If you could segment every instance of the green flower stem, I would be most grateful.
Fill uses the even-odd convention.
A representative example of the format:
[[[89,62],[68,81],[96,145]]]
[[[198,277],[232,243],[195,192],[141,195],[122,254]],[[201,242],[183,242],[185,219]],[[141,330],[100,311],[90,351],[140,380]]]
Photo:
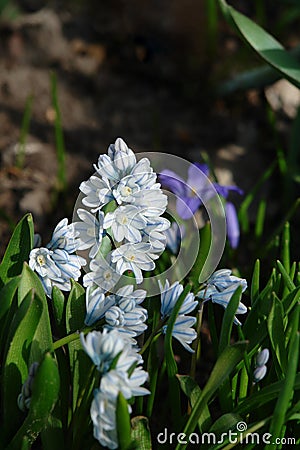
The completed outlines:
[[[53,343],[53,349],[56,350],[61,347],[80,338],[80,334],[82,331],[85,335],[86,334],[94,329],[94,327],[88,327],[81,330],[78,330],[60,339]]]
[[[197,362],[200,358],[201,352],[201,338],[200,333],[202,324],[203,312],[203,302],[201,302],[197,314],[197,324],[196,328],[197,336],[196,340],[194,342],[193,348],[195,351],[192,356],[190,374],[191,378],[195,379]]]
[[[166,322],[168,318],[161,320],[159,322],[146,341],[143,346],[139,353],[142,355],[147,349],[151,343],[153,339],[159,332],[162,327]]]

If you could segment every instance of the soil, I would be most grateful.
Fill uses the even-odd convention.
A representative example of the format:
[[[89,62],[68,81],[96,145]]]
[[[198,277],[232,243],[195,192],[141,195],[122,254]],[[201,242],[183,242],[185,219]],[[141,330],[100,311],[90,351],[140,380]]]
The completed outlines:
[[[233,72],[237,66],[235,60],[241,46],[238,40],[224,24],[218,37],[222,46],[214,51],[207,43],[204,12],[191,1],[157,2],[151,5],[134,1],[129,4],[115,0],[97,5],[89,1],[88,5],[66,2],[48,2],[50,6],[43,7],[40,1],[19,2],[19,12],[14,20],[8,20],[4,14],[0,23],[0,214],[1,255],[14,225],[27,211],[33,213],[36,230],[47,240],[53,226],[65,215],[71,215],[73,203],[77,196],[79,184],[93,172],[92,166],[100,153],[106,152],[108,145],[120,136],[136,151],[160,151],[177,154],[189,159],[200,160],[200,151],[205,151],[213,161],[217,174],[225,184],[235,183],[247,192],[272,157],[264,142],[264,151],[259,147],[260,130],[265,120],[258,91],[228,99],[217,98],[215,94],[216,83],[221,80],[219,73],[231,64]],[[51,72],[57,76],[58,97],[66,149],[67,194],[61,202],[53,194],[57,187],[57,163],[54,126],[55,116],[51,94]],[[25,135],[25,159],[21,169],[16,166],[26,105],[32,95],[32,113],[28,131]]]

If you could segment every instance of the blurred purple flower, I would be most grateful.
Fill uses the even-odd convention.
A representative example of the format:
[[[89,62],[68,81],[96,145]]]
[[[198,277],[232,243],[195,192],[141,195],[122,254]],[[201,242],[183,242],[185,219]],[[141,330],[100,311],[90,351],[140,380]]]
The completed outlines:
[[[235,249],[238,246],[240,233],[239,226],[239,224],[237,214],[235,207],[231,202],[226,202],[225,209],[227,228],[227,234],[229,241],[231,247]]]
[[[232,190],[242,195],[242,190],[235,186],[223,186],[215,182],[210,183],[208,179],[209,173],[209,167],[205,164],[195,163],[190,165],[188,172],[188,177],[186,182],[173,171],[167,169],[162,171],[159,177],[161,184],[178,196],[176,204],[176,208],[179,216],[185,220],[190,219],[193,215],[203,204],[206,201],[218,194],[226,199]],[[239,225],[236,210],[234,206],[231,202],[226,202],[225,209],[227,225],[227,233],[230,244],[232,248],[236,248],[239,241]]]

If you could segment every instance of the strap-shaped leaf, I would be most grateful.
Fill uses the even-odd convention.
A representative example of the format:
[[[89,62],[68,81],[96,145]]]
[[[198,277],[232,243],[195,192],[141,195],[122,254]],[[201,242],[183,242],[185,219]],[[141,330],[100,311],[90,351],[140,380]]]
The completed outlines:
[[[28,261],[29,254],[33,246],[33,236],[34,232],[33,227],[33,220],[31,214],[27,214],[18,224],[15,229],[11,238],[0,266],[0,287],[4,285],[9,280],[17,275],[21,274],[24,261]]]
[[[47,423],[57,401],[59,392],[59,374],[56,362],[51,355],[47,353],[40,365],[35,376],[29,412],[22,425],[6,450],[16,450],[20,448],[20,442],[22,442],[23,437],[26,436],[30,444],[34,442]]]
[[[4,415],[3,420],[3,429],[6,439],[11,438],[18,426],[21,422],[22,416],[17,404],[17,399],[23,384],[27,378],[30,353],[32,343],[36,329],[42,314],[43,308],[41,300],[35,295],[32,289],[24,299],[19,309],[17,310],[11,325],[13,332],[6,352],[5,363],[3,371],[1,383],[2,391],[2,410]]]
[[[177,375],[181,387],[186,396],[189,398],[192,409],[197,402],[200,397],[202,392],[200,388],[194,379],[189,376],[185,375]],[[211,415],[207,404],[199,418],[198,423],[199,428],[201,432],[205,431],[210,426],[211,422]]]
[[[66,326],[67,334],[81,330],[84,326],[84,320],[86,312],[85,301],[85,290],[80,284],[72,280],[72,288],[69,295],[66,308]],[[69,349],[69,353],[70,367],[72,376],[73,396],[73,410],[75,410],[78,396],[79,393],[85,384],[87,371],[88,371],[87,365],[88,359],[82,348],[79,339],[69,343],[68,347]]]
[[[29,363],[40,360],[43,354],[49,351],[53,351],[53,345],[51,328],[48,307],[47,301],[43,287],[38,276],[30,268],[27,263],[24,263],[18,294],[18,298],[19,304],[22,303],[23,298],[33,287],[42,304],[43,309],[41,318],[35,332],[35,345],[32,349]]]
[[[229,345],[233,323],[235,316],[241,297],[242,293],[242,289],[241,285],[239,285],[232,296],[225,311],[223,318],[220,336],[219,343],[219,354],[221,354],[228,345]]]
[[[52,290],[52,294],[53,312],[55,323],[57,327],[59,332],[63,334],[65,333],[65,314],[66,304],[64,294],[60,290],[58,287],[54,286]]]
[[[197,425],[199,418],[206,407],[209,401],[218,389],[228,377],[242,359],[247,346],[247,342],[239,342],[225,349],[218,359],[213,369],[209,379],[204,388],[195,406],[192,411],[187,423],[183,431],[187,436],[194,431]],[[178,450],[186,448],[187,444],[178,444],[175,450]]]
[[[131,443],[131,430],[130,417],[128,409],[128,405],[127,401],[120,391],[117,398],[116,413],[116,423],[118,439],[118,448],[121,450],[128,450]]]
[[[262,407],[266,407],[269,402],[274,401],[282,390],[285,382],[285,380],[281,380],[263,387],[260,391],[254,393],[243,400],[232,412],[240,414],[244,416]],[[295,378],[294,386],[294,390],[300,390],[300,373],[298,373]]]
[[[279,394],[274,411],[272,415],[272,419],[270,427],[270,433],[273,439],[275,439],[282,436],[282,429],[284,426],[286,413],[288,411],[295,387],[295,383],[298,365],[299,363],[299,346],[300,342],[299,323],[300,307],[299,305],[295,313],[295,324],[289,349],[287,369],[282,389]],[[269,450],[272,447],[269,443],[265,448]]]
[[[169,395],[171,406],[171,410],[174,426],[179,422],[180,418],[177,413],[181,408],[180,403],[180,395],[179,384],[176,375],[178,371],[176,362],[174,356],[172,345],[172,332],[180,309],[186,297],[191,289],[191,285],[187,285],[184,290],[179,297],[168,321],[164,344],[165,352],[165,357],[166,363],[169,382]]]
[[[268,330],[273,350],[276,356],[278,363],[283,375],[286,371],[287,367],[287,356],[285,346],[285,341],[284,318],[284,311],[282,303],[278,298],[274,292],[273,294],[273,303],[268,320]]]
[[[13,278],[5,285],[0,290],[0,354],[4,350],[4,346],[6,341],[7,334],[11,324],[11,321],[15,312],[16,303],[14,306],[13,304],[13,300],[15,296],[18,286],[20,282],[20,276],[16,276],[18,277]]]
[[[277,40],[249,18],[235,10],[233,7],[229,6],[225,0],[219,0],[221,8],[227,19],[236,29],[239,33],[246,41],[264,60],[278,71],[287,79],[300,88],[300,65],[296,58],[295,58],[288,52],[284,48]]]

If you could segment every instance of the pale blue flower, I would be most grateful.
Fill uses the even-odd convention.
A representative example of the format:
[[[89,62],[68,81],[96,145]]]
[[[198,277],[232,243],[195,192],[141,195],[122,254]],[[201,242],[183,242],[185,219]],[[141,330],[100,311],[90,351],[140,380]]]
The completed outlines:
[[[232,271],[229,269],[221,269],[216,271],[210,276],[206,282],[207,286],[215,286],[218,291],[221,291],[233,284],[239,283],[242,287],[242,292],[246,291],[247,286],[247,282],[245,279],[235,276],[231,275]]]
[[[89,267],[91,271],[85,274],[83,278],[83,283],[84,287],[91,286],[95,284],[104,292],[112,290],[117,283],[120,278],[120,274],[117,273],[115,264],[111,263],[109,255],[105,260],[100,253],[95,259],[91,260]]]
[[[154,189],[141,190],[133,194],[134,205],[138,206],[145,209],[143,215],[151,217],[156,217],[161,215],[165,212],[167,205],[168,201],[168,197],[163,192],[160,188],[152,188]]]
[[[29,259],[29,265],[31,269],[37,272],[47,296],[51,297],[52,287],[56,285],[59,289],[69,291],[71,288],[71,278],[77,281],[81,275],[81,267],[86,264],[85,259],[73,253],[78,249],[79,242],[73,224],[69,224],[66,218],[61,220],[55,228],[50,242],[45,247],[35,248],[30,252]]]
[[[226,309],[234,293],[240,285],[243,293],[247,287],[247,280],[231,275],[231,270],[227,269],[222,269],[217,271],[208,279],[206,283],[206,287],[197,293],[197,297],[206,301],[210,300],[215,303],[219,304]],[[241,314],[245,314],[247,311],[247,307],[240,301],[236,313],[237,315]],[[241,326],[241,322],[235,316],[234,323]]]
[[[267,372],[267,368],[266,365],[264,365],[256,367],[253,373],[253,381],[256,383],[260,382],[265,376]]]
[[[185,229],[184,225],[178,225],[177,222],[173,222],[171,226],[165,231],[166,241],[166,247],[176,256],[178,252],[182,241],[185,234]]]
[[[197,332],[193,327],[196,322],[196,318],[194,317],[182,315],[178,315],[174,324],[172,332],[172,336],[178,340],[183,346],[186,350],[192,353],[194,350],[187,344],[191,344],[195,340],[197,336]],[[167,325],[163,325],[163,333],[165,334],[167,330]]]
[[[168,230],[170,226],[170,221],[163,217],[148,217],[146,212],[145,219],[147,224],[142,231],[143,239],[145,241],[149,241],[154,249],[159,248],[161,252],[165,249],[167,237],[166,239],[166,230]]]
[[[99,389],[94,389],[94,398],[91,405],[90,413],[93,424],[93,436],[98,440],[101,445],[110,449],[118,449],[118,441],[116,419],[116,401],[107,397],[106,394],[102,393]]]
[[[84,209],[77,209],[77,214],[81,221],[73,223],[74,229],[78,235],[78,250],[85,250],[90,248],[89,257],[94,258],[99,250],[103,235],[104,235],[103,223],[104,221],[104,213],[101,211],[98,212],[98,219],[92,214]]]
[[[29,258],[29,265],[32,270],[37,272],[38,275],[42,278],[56,279],[58,280],[61,274],[60,270],[55,263],[52,258],[53,252],[46,248],[41,247],[31,250]]]
[[[116,271],[121,275],[128,270],[132,271],[134,273],[137,284],[140,284],[143,280],[142,270],[145,271],[153,270],[155,268],[155,264],[153,260],[157,259],[158,255],[150,251],[152,250],[151,244],[142,242],[132,244],[130,243],[124,244],[114,250],[111,255],[111,261],[116,264]]]
[[[120,332],[125,334],[131,337],[135,337],[143,333],[147,328],[146,321],[148,316],[147,314],[147,310],[137,305],[133,308],[130,307],[130,310],[128,307],[123,309],[119,306],[115,305],[108,309],[105,315],[105,319],[108,326],[111,329],[117,328]]]
[[[130,175],[123,178],[113,187],[112,191],[114,198],[119,205],[123,203],[133,203],[134,199],[133,194],[139,191],[140,191],[140,186],[136,184],[136,179],[132,176]]]
[[[118,289],[118,290],[115,295],[115,299],[116,303],[124,309],[125,307],[124,301],[125,302],[131,302],[132,307],[135,307],[136,304],[140,304],[141,303],[145,300],[147,293],[145,290],[140,289],[134,290],[134,286],[132,285],[126,285]]]
[[[112,370],[104,374],[100,383],[100,388],[94,391],[94,399],[92,403],[90,411],[94,429],[94,436],[102,445],[111,449],[118,449],[118,442],[116,418],[116,403],[119,392],[122,392],[123,396],[128,400],[135,396],[140,396],[150,394],[149,390],[141,386],[148,378],[148,374],[141,367],[136,367],[130,377],[127,372],[118,370]],[[131,413],[131,407],[128,403],[128,412]]]
[[[81,183],[79,189],[86,196],[82,199],[82,203],[86,206],[90,208],[92,212],[96,212],[113,199],[111,188],[107,179],[103,178],[100,178],[98,174],[96,175],[92,175],[88,180]]]
[[[184,289],[182,285],[178,281],[174,283],[170,286],[170,284],[167,279],[164,286],[159,280],[159,285],[161,293],[161,314],[162,318],[170,316],[178,300]],[[195,297],[193,293],[188,293],[183,302],[179,311],[179,315],[183,315],[188,314],[194,310],[197,306],[198,302],[194,300]]]
[[[260,382],[265,376],[267,372],[267,368],[266,363],[268,362],[269,358],[269,350],[266,348],[257,353],[255,364],[256,362],[256,367],[253,373],[253,381],[256,383]]]
[[[135,243],[136,242],[140,242],[142,239],[141,231],[146,227],[147,222],[140,213],[140,209],[133,205],[128,205],[124,206],[121,206],[112,212],[108,212],[105,217],[104,222],[104,229],[111,229],[113,237],[117,242],[121,242],[125,239],[129,242]]]
[[[266,348],[265,348],[258,353],[256,357],[256,365],[258,366],[262,366],[266,364],[268,362],[269,358],[269,350]]]
[[[156,172],[155,174],[148,158],[142,158],[133,168],[131,172],[131,176],[135,178],[135,183],[139,188],[144,190],[147,189],[153,189],[161,186],[156,182],[157,178]]]
[[[75,254],[71,255],[64,250],[58,249],[52,251],[46,248],[41,247],[41,248],[34,249],[30,252],[29,261],[29,265],[32,270],[36,271],[39,277],[47,296],[51,297],[52,290],[53,286],[57,286],[59,289],[69,291],[71,288],[70,278],[71,278],[77,281],[81,274],[81,266],[85,264],[85,260]]]
[[[85,337],[83,333],[80,334],[80,338],[83,348],[88,355],[101,373],[105,373],[110,370],[111,365],[115,358],[127,348],[125,347],[131,346],[128,340],[127,340],[115,329],[110,331],[105,328],[102,333],[97,331],[93,331],[89,333]]]
[[[129,174],[133,168],[136,164],[136,158],[133,152],[121,138],[117,138],[114,144],[110,144],[108,151],[108,155],[100,155],[98,161],[98,165],[94,167],[100,175],[115,183],[119,181],[124,177]]]
[[[68,225],[68,219],[64,218],[58,223],[53,232],[51,240],[46,247],[50,250],[54,251],[58,249],[63,250],[69,253],[73,253],[77,250],[78,246],[78,242],[76,234],[73,223]]]
[[[121,392],[126,399],[131,399],[131,397],[149,394],[148,390],[142,386],[148,378],[148,373],[143,370],[140,366],[143,362],[141,355],[137,353],[137,349],[132,346],[130,340],[123,336],[116,330],[109,331],[106,328],[102,333],[95,331],[89,333],[85,338],[82,332],[80,337],[83,348],[90,357],[101,373],[101,377],[99,389],[94,389],[94,397],[90,411],[93,424],[94,436],[100,443],[103,446],[113,449],[118,448],[118,438],[116,430],[116,405],[118,394]],[[124,288],[122,293],[131,291]],[[131,408],[128,404],[128,412],[131,413]]]
[[[52,252],[52,257],[53,261],[60,270],[61,274],[60,275],[60,282],[70,282],[70,279],[78,280],[81,275],[81,267],[85,265],[86,263],[85,259],[75,254],[70,254],[64,250],[58,249]]]
[[[188,352],[194,352],[189,345],[197,336],[196,332],[193,328],[197,318],[185,315],[193,311],[198,306],[198,302],[194,300],[195,297],[193,293],[189,293],[185,298],[178,313],[172,332],[172,336],[178,340]],[[178,300],[184,289],[182,285],[178,282],[173,283],[171,286],[167,279],[164,286],[159,281],[159,285],[161,293],[161,318],[164,319],[170,316]],[[164,325],[162,330],[165,334],[168,326]]]
[[[86,311],[85,324],[89,326],[104,317],[105,314],[108,309],[115,304],[115,300],[110,296],[104,296],[103,291],[100,287],[95,287],[95,285],[87,286],[86,293]]]
[[[115,295],[109,295],[99,301],[99,306],[93,317],[97,320],[105,315],[106,327],[110,329],[117,328],[120,332],[125,334],[132,338],[142,334],[147,328],[145,321],[148,319],[147,310],[141,307],[140,304],[145,298],[147,292],[143,290],[132,290],[134,289],[132,285],[128,285],[121,288],[117,291]]]
[[[146,395],[150,393],[148,389],[142,387],[141,385],[147,381],[148,377],[148,373],[144,371],[141,367],[138,367],[133,370],[133,373],[129,376],[127,372],[118,370],[112,370],[105,374],[101,379],[100,385],[100,389],[108,398],[112,400],[117,399],[119,392],[122,392],[123,396],[127,399],[137,396]]]

